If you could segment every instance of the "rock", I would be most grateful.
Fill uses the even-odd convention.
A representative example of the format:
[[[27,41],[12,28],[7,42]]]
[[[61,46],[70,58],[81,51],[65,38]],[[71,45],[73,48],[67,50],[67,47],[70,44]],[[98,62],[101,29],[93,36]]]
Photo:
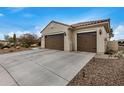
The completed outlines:
[[[2,48],[6,50],[7,49],[9,48]]]
[[[124,58],[124,54],[122,54],[123,59]]]
[[[20,49],[20,46],[16,46],[16,49]]]
[[[31,47],[36,47],[38,45],[36,44],[32,44]]]

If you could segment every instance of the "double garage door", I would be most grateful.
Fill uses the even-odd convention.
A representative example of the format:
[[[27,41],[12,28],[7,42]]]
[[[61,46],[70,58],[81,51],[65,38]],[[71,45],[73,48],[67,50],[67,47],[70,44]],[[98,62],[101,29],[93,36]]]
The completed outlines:
[[[57,34],[53,35],[49,35],[45,36],[45,47],[49,49],[63,50],[64,50],[64,34]]]
[[[88,33],[78,33],[77,36],[77,51],[93,52],[96,52],[96,32],[90,32]],[[56,34],[54,35],[49,35],[45,36],[45,47],[49,49],[64,50],[64,34]]]
[[[77,36],[77,50],[80,51],[92,52],[96,52],[96,32],[90,32],[86,33],[78,33]]]

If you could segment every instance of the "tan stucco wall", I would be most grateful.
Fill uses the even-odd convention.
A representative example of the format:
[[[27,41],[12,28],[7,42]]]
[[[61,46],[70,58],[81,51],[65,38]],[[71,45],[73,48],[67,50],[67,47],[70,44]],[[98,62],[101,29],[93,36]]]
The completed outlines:
[[[86,29],[81,29],[73,31],[73,50],[76,51],[77,51],[77,33],[80,33],[93,32],[97,30],[93,28],[88,28]]]
[[[102,35],[100,35],[98,34],[98,53],[104,53],[106,51],[107,47],[107,41],[111,40],[109,38],[109,33],[107,33],[104,27],[99,27],[98,31],[99,33],[99,29],[103,30],[102,31]],[[101,44],[99,43],[102,42]]]
[[[96,37],[97,35],[96,39],[97,37],[97,53],[104,53],[106,49],[106,45],[107,46],[105,42],[105,38],[107,38],[108,41],[109,39],[108,38],[108,34],[106,32],[104,27],[91,27],[93,28],[82,29],[74,31],[73,32],[73,44],[72,42],[73,46],[73,50],[76,51],[77,51],[77,33],[83,33],[92,32],[96,32],[97,33]],[[102,33],[100,36],[99,31],[101,29]]]
[[[41,48],[45,48],[45,35],[50,35],[62,33],[65,33],[67,35],[64,35],[64,51],[70,51],[71,47],[70,49],[71,46],[70,41],[71,43],[70,39],[70,35],[71,35],[69,31],[68,30],[68,26],[63,25],[59,24],[52,22],[54,23],[50,23],[47,27],[47,29],[46,27],[42,33],[43,37],[41,39]]]
[[[105,51],[105,39],[106,33],[104,29],[104,27],[100,27],[98,28],[97,29],[97,53],[104,53]],[[101,29],[102,33],[100,36],[99,32]]]
[[[73,51],[71,50],[77,51],[77,33],[81,33],[92,32],[97,32],[97,53],[104,53],[106,49],[107,44],[105,40],[106,37],[107,41],[109,40],[109,34],[106,32],[104,27],[103,26],[99,27],[95,27],[82,29],[74,31],[70,31],[68,30],[68,26],[63,25],[55,23],[50,23],[52,24],[48,24],[50,25],[46,27],[42,33],[43,37],[41,39],[41,47],[44,48],[45,48],[45,35],[49,35],[62,33],[66,33],[66,35],[64,35],[64,51]],[[101,28],[102,33],[100,36],[99,31]]]
[[[44,29],[45,30],[41,33],[44,35],[48,35],[62,33],[67,32],[68,26],[63,25],[52,22]]]
[[[45,48],[45,36],[43,35],[41,39],[41,48]]]

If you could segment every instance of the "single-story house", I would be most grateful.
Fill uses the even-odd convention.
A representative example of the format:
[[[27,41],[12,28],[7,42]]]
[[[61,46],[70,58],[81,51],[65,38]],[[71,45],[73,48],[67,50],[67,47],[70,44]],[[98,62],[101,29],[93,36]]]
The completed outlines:
[[[105,53],[107,46],[107,41],[111,40],[110,39],[111,28],[110,25],[110,19],[105,19],[103,20],[99,20],[84,22],[82,22],[70,25],[54,21],[51,21],[41,32],[42,36],[41,41],[41,48],[55,49],[59,50],[70,51],[81,51],[90,52],[101,53]]]

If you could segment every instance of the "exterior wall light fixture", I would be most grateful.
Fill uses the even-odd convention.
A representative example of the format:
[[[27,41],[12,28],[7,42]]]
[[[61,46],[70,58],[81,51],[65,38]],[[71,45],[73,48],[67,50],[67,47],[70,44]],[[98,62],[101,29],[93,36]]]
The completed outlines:
[[[66,33],[64,31],[64,36],[66,36]]]
[[[102,30],[100,28],[99,33],[101,36],[102,34]]]

